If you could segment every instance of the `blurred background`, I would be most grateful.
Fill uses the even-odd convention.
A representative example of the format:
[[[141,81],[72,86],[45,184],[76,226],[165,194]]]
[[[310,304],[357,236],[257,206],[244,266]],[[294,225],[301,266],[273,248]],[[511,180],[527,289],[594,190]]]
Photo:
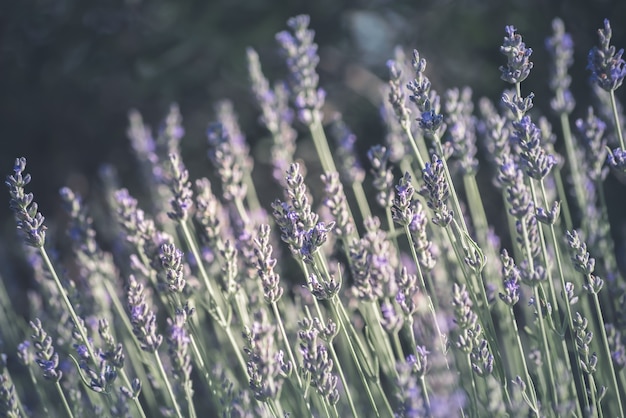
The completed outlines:
[[[285,21],[295,14],[310,14],[321,56],[319,71],[330,109],[340,111],[358,136],[362,153],[372,144],[383,142],[383,130],[379,121],[374,87],[387,79],[386,60],[392,57],[395,44],[417,49],[429,61],[428,75],[439,93],[453,86],[471,85],[475,99],[485,95],[496,101],[506,84],[500,80],[498,67],[505,62],[499,51],[506,25],[514,25],[533,51],[534,70],[523,86],[525,94],[533,90],[537,94],[536,107],[551,116],[547,102],[552,98],[547,88],[548,62],[543,40],[551,34],[551,20],[559,15],[574,38],[576,49],[572,90],[579,104],[572,117],[583,117],[589,97],[588,74],[585,69],[587,52],[597,41],[597,32],[605,17],[613,19],[613,45],[626,47],[625,0],[526,0],[512,1],[490,0],[317,0],[313,1],[273,0],[90,0],[6,0],[0,2],[0,172],[4,176],[12,172],[14,157],[25,156],[28,160],[27,171],[34,176],[30,188],[43,213],[50,219],[59,215],[58,189],[67,184],[88,197],[94,192],[99,168],[106,163],[116,167],[123,184],[132,188],[135,174],[133,156],[126,136],[127,112],[137,108],[152,127],[156,129],[173,101],[179,104],[184,120],[183,157],[194,179],[211,170],[206,155],[205,128],[214,118],[214,101],[231,98],[252,147],[266,134],[257,124],[258,112],[250,94],[245,63],[245,47],[252,46],[259,52],[266,76],[272,81],[285,75],[273,35],[286,28]],[[5,203],[0,204],[1,236],[6,247],[15,238],[13,218],[8,209],[8,193],[3,193]],[[626,86],[617,91],[622,102]]]

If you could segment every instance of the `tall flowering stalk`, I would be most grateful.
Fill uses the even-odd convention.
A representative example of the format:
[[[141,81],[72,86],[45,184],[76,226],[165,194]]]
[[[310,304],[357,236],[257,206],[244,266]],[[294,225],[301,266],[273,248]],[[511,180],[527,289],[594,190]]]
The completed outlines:
[[[618,115],[616,99],[615,98],[615,90],[621,86],[626,75],[626,61],[622,58],[624,51],[623,49],[616,51],[616,48],[610,44],[612,32],[609,20],[605,18],[604,23],[604,28],[598,30],[599,40],[599,46],[595,46],[589,51],[587,69],[591,71],[590,81],[609,93],[611,102],[611,108],[613,112],[614,121],[620,148],[615,148],[609,156],[609,162],[612,168],[621,174],[626,170],[626,165],[624,155],[626,152],[626,146],[621,129],[621,122]]]
[[[173,406],[177,417],[183,416],[177,399],[172,389],[169,379],[158,352],[163,340],[163,336],[157,332],[156,316],[149,306],[144,295],[144,288],[142,284],[137,282],[132,275],[129,279],[128,302],[128,307],[134,334],[140,344],[142,350],[152,354],[162,379],[166,387],[166,391]]]
[[[314,41],[314,31],[309,28],[310,18],[306,15],[299,15],[289,19],[287,25],[291,31],[281,31],[275,36],[285,57],[290,77],[289,79],[292,95],[292,101],[296,108],[298,118],[308,129],[311,135],[322,166],[325,172],[333,172],[337,171],[322,125],[323,116],[321,110],[324,103],[326,94],[324,90],[318,87],[319,79],[316,69],[319,62],[319,57],[317,53],[318,46]]]
[[[605,323],[601,306],[599,301],[598,294],[603,287],[605,281],[593,274],[595,269],[595,259],[591,257],[587,250],[587,246],[580,238],[577,231],[568,232],[567,237],[572,261],[576,270],[585,276],[585,283],[583,287],[593,298],[595,314],[599,321],[600,325],[600,332],[605,359],[608,363],[611,378],[612,388],[611,392],[615,394],[619,412],[623,414],[622,398],[618,384],[607,335],[604,324]],[[583,362],[585,372],[591,373],[588,366]],[[575,321],[580,325],[580,320]]]

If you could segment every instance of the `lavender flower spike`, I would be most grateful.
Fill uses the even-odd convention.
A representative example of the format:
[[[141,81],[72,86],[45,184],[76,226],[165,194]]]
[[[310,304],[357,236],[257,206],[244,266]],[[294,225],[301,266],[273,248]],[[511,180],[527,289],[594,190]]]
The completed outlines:
[[[427,206],[432,209],[435,215],[432,222],[438,225],[444,227],[448,225],[452,222],[454,215],[453,211],[447,207],[446,203],[449,197],[449,187],[444,176],[444,171],[443,163],[437,155],[433,154],[432,159],[432,163],[427,163],[421,174],[425,183],[425,187],[422,193],[428,197]]]
[[[157,333],[156,315],[149,308],[144,293],[144,288],[143,284],[137,282],[131,274],[129,279],[128,302],[128,307],[130,311],[131,322],[133,329],[133,333],[140,343],[141,349],[148,352],[156,353],[163,340],[163,336]]]
[[[616,52],[615,46],[609,45],[612,35],[612,31],[610,26],[609,19],[604,19],[604,29],[599,29],[598,32],[600,40],[600,47],[595,46],[589,51],[587,69],[591,71],[591,82],[596,84],[606,91],[613,91],[620,87],[626,75],[625,61],[622,57],[624,51],[623,48]]]
[[[293,90],[293,101],[298,111],[298,117],[302,123],[308,126],[322,119],[321,110],[325,100],[325,91],[318,87],[319,78],[316,69],[319,59],[317,52],[318,47],[314,42],[314,31],[309,29],[310,17],[306,15],[299,15],[289,19],[287,24],[293,33],[283,31],[277,34],[276,38],[285,56],[288,69],[290,73],[290,84]]]
[[[30,182],[31,178],[29,174],[22,174],[26,165],[26,159],[22,157],[15,160],[14,171],[14,175],[7,176],[5,183],[8,186],[10,195],[10,206],[15,214],[17,222],[17,228],[24,234],[26,243],[33,247],[42,248],[45,241],[45,232],[47,228],[43,223],[45,219],[38,209],[37,203],[33,202],[33,193],[25,194],[24,187]]]
[[[192,205],[192,201],[193,193],[191,189],[191,184],[189,180],[189,174],[182,161],[178,153],[169,153],[169,159],[171,172],[169,177],[169,187],[173,195],[170,203],[172,211],[167,214],[172,219],[178,221],[186,221],[189,210]]]
[[[31,337],[33,341],[36,352],[35,358],[37,363],[43,371],[43,375],[45,379],[57,382],[61,380],[63,373],[59,369],[59,358],[52,343],[52,339],[45,331],[39,318],[34,319],[36,320],[30,322],[30,325],[34,332],[34,333]]]
[[[532,48],[526,48],[525,44],[522,40],[522,36],[517,33],[515,26],[506,26],[505,30],[508,36],[506,36],[500,50],[507,58],[507,66],[500,66],[501,75],[501,79],[512,84],[520,83],[526,79],[533,67],[533,63],[528,59],[532,53]]]

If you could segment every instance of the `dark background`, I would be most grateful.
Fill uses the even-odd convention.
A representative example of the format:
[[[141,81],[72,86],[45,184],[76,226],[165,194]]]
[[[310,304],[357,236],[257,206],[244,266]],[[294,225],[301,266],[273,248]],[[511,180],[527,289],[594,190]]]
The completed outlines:
[[[277,52],[273,34],[285,28],[288,17],[302,13],[310,14],[321,56],[320,73],[322,86],[328,91],[328,106],[340,110],[359,137],[362,150],[384,139],[377,108],[368,98],[368,77],[387,78],[385,63],[396,44],[418,49],[429,62],[428,74],[439,93],[452,86],[472,85],[475,99],[484,95],[496,100],[506,84],[499,79],[498,67],[505,62],[498,49],[505,34],[504,25],[513,24],[534,52],[535,68],[523,86],[524,92],[536,91],[536,106],[549,115],[548,62],[543,40],[551,34],[551,19],[561,16],[576,45],[575,65],[572,70],[574,95],[579,103],[573,117],[583,117],[589,93],[586,57],[606,16],[613,20],[614,46],[626,46],[625,29],[626,1],[545,1],[457,0],[407,1],[375,0],[351,1],[331,0],[301,1],[279,0],[184,0],[178,1],[148,0],[2,0],[0,4],[0,172],[4,175],[11,173],[15,156],[26,156],[33,179],[30,188],[44,215],[51,219],[59,215],[58,188],[67,184],[89,197],[97,183],[97,171],[104,162],[116,166],[123,184],[133,185],[136,172],[126,133],[128,109],[140,109],[146,122],[156,127],[172,102],[179,103],[187,133],[183,141],[183,157],[194,179],[211,169],[206,157],[205,127],[213,118],[213,104],[218,99],[231,98],[251,144],[265,134],[256,123],[258,113],[249,92],[245,62],[245,48],[252,45],[259,52],[267,76],[272,80],[285,74]],[[0,205],[1,235],[6,247],[15,239],[14,224],[8,208],[8,195],[5,191],[5,204]],[[623,101],[624,86],[617,93]]]

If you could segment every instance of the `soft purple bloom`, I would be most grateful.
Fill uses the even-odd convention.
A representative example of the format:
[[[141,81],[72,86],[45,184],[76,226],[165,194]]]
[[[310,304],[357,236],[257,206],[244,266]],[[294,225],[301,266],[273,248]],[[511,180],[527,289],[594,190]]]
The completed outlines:
[[[42,248],[45,242],[46,232],[47,228],[44,224],[45,219],[38,209],[37,203],[33,202],[33,193],[25,194],[24,187],[30,183],[31,178],[29,174],[22,174],[26,166],[26,158],[16,158],[14,166],[14,174],[7,176],[5,183],[8,186],[10,195],[10,206],[15,215],[17,223],[17,228],[24,236],[25,241],[27,245],[38,248]]]
[[[556,93],[555,97],[551,100],[551,108],[558,114],[564,113],[569,114],[574,110],[575,102],[569,88],[571,82],[571,78],[568,74],[568,68],[573,64],[574,46],[571,34],[566,33],[563,21],[556,17],[552,22],[553,36],[546,39],[545,44],[546,48],[552,59],[550,87]]]
[[[612,33],[609,20],[605,18],[604,23],[604,28],[597,31],[600,39],[600,46],[595,46],[589,51],[587,69],[591,71],[591,81],[607,91],[613,91],[620,87],[626,75],[626,63],[622,57],[624,50],[622,49],[616,52],[616,48],[610,44]]]
[[[507,34],[499,51],[507,57],[507,66],[500,66],[501,75],[501,79],[512,84],[520,83],[526,79],[533,67],[533,63],[529,59],[533,49],[527,48],[520,35],[516,32],[516,28],[512,26],[506,26],[505,30]]]

